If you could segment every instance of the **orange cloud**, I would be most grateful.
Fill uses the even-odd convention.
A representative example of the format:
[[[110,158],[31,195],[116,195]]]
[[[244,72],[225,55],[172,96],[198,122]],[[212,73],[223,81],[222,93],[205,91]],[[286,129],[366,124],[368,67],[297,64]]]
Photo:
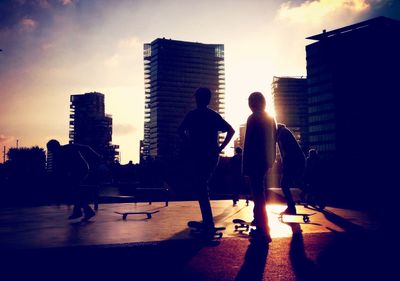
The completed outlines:
[[[310,22],[319,23],[330,18],[340,19],[340,18],[358,14],[366,11],[370,8],[370,4],[365,0],[315,0],[311,1],[306,1],[298,6],[293,6],[290,1],[282,4],[278,12],[278,18],[282,20],[287,20],[294,23],[301,23]]]
[[[0,144],[7,144],[12,142],[12,140],[13,142],[15,138],[10,136],[5,136],[4,134],[0,134]]]

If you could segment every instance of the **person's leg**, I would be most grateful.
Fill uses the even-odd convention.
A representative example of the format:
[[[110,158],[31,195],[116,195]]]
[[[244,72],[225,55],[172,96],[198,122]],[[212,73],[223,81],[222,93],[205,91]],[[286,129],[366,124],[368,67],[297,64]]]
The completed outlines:
[[[212,210],[210,202],[209,193],[209,182],[218,162],[218,157],[210,157],[198,162],[199,165],[197,169],[197,175],[195,179],[195,185],[197,185],[198,198],[204,226],[209,229],[213,229],[215,227],[213,217]]]
[[[252,190],[254,203],[254,207],[253,211],[254,217],[254,223],[258,231],[263,235],[269,237],[268,217],[266,211],[266,200],[264,186],[264,175],[254,175],[250,177],[250,182]]]
[[[95,212],[93,210],[89,205],[89,203],[90,191],[87,189],[91,187],[86,187],[86,189],[82,190],[81,198],[81,206],[83,210],[84,214],[84,219],[87,220],[94,216],[95,216]]]
[[[240,178],[238,176],[234,176],[233,179],[232,184],[233,194],[232,198],[233,202],[233,204],[235,207],[238,201],[239,201],[240,187]]]
[[[69,188],[71,188],[72,193],[73,209],[72,214],[67,218],[70,219],[74,219],[79,218],[83,215],[82,212],[81,208],[82,208],[80,196],[79,184],[78,184],[77,180],[73,179],[69,181]]]
[[[283,175],[281,182],[281,188],[286,200],[287,204],[287,209],[282,213],[292,214],[296,214],[295,202],[294,202],[290,189],[292,186],[294,181],[293,176],[293,171],[289,170],[284,170]]]
[[[198,191],[198,200],[202,216],[204,226],[207,228],[214,228],[214,224],[212,210],[210,202],[208,187],[207,181],[201,181],[203,182],[199,182],[199,186],[197,187]]]
[[[73,207],[73,209],[72,214],[67,218],[70,219],[74,219],[82,217],[83,214],[82,213],[81,207],[79,203],[75,203]]]

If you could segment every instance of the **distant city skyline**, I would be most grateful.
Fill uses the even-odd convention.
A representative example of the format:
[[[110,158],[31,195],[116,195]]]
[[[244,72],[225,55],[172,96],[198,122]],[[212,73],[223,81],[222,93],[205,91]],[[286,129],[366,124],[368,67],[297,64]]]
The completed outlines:
[[[244,123],[248,114],[247,97],[252,91],[260,91],[267,95],[271,92],[272,76],[306,76],[305,46],[313,42],[304,38],[320,33],[324,28],[328,31],[377,16],[386,16],[400,20],[400,1],[369,0],[261,1],[142,1],[95,1],[73,0],[23,1],[3,0],[0,5],[0,146],[15,147],[18,139],[20,147],[44,146],[49,139],[55,138],[64,143],[68,143],[69,96],[77,93],[100,92],[106,95],[106,112],[113,116],[114,125],[113,142],[120,145],[122,163],[139,162],[139,140],[143,139],[144,101],[143,44],[163,37],[179,40],[206,43],[218,42],[225,45],[226,95],[226,118],[238,131],[239,125]]]

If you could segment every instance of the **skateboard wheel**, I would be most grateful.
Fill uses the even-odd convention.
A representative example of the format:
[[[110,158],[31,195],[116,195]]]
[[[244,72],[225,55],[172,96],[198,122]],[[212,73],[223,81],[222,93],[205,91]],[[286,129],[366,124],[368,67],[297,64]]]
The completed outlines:
[[[305,216],[304,215],[303,220],[306,224],[307,223],[310,221],[309,217]]]

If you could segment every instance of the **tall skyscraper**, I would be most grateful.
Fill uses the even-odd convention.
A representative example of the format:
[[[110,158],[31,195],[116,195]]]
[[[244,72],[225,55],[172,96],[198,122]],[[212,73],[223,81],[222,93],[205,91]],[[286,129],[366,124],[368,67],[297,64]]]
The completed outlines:
[[[105,114],[104,94],[96,92],[74,95],[70,95],[70,130],[69,135],[70,139],[70,143],[74,143],[88,145],[105,158],[105,160],[111,163],[115,161],[118,154],[117,150],[119,146],[111,144],[112,138],[112,119],[111,115]]]
[[[308,147],[308,121],[307,79],[302,77],[273,77],[272,90],[276,115],[276,119],[278,123],[283,123],[292,131],[303,150],[303,151],[307,151]]]
[[[179,41],[163,38],[144,45],[145,100],[144,140],[141,144],[141,159],[145,160],[150,157],[160,159],[173,159],[179,150],[178,128],[187,112],[195,108],[194,92],[199,87],[208,87],[213,94],[210,107],[224,116],[225,110],[225,79],[224,56],[224,46],[220,44],[207,44]]]

